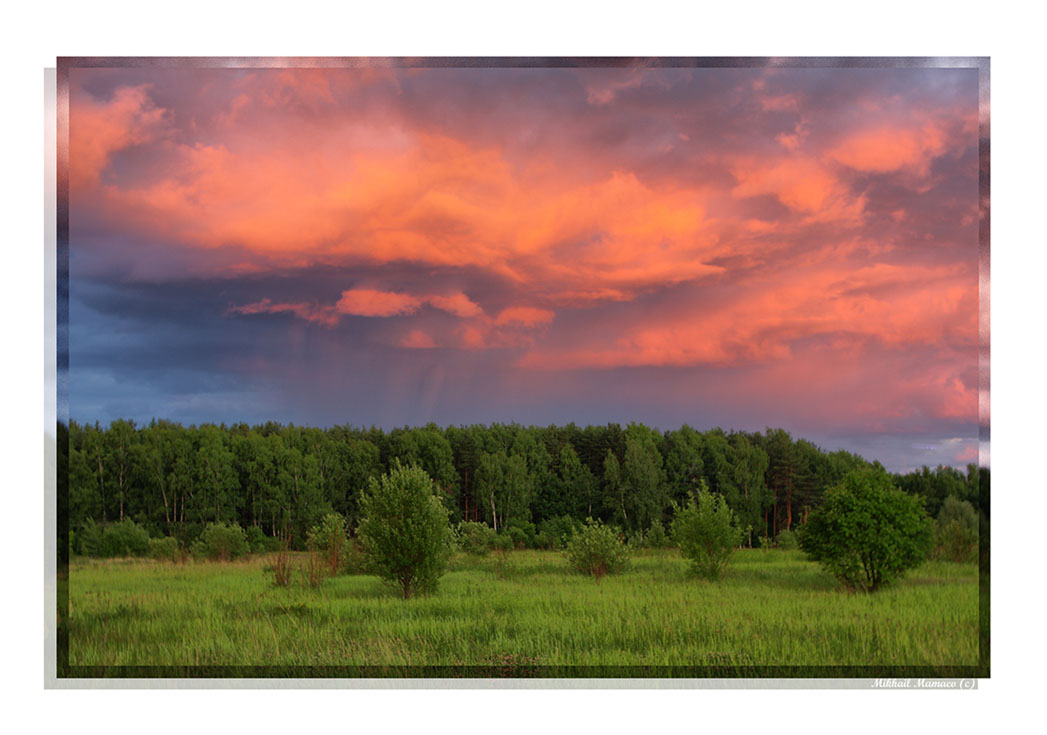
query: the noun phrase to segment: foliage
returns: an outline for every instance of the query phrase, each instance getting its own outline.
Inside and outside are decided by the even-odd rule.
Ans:
[[[513,542],[513,545],[517,548],[534,548],[536,545],[536,529],[533,523],[516,519],[514,519],[507,524],[506,530]]]
[[[102,535],[103,531],[102,527],[91,519],[87,519],[82,526],[80,531],[75,537],[75,544],[73,549],[76,553],[94,557],[102,555]]]
[[[800,546],[810,559],[820,562],[824,568],[849,588],[874,591],[921,563],[932,546],[932,522],[925,512],[922,499],[908,494],[896,488],[886,473],[874,469],[855,471],[845,476],[840,484],[826,492],[823,504],[811,512],[808,522],[799,531]]]
[[[654,519],[646,535],[646,543],[649,548],[655,549],[659,549],[663,548],[667,545],[668,541],[662,522],[658,519]]]
[[[690,561],[692,571],[708,579],[716,579],[721,575],[736,547],[741,543],[744,531],[736,526],[734,514],[722,496],[709,491],[703,481],[696,498],[691,500],[688,505],[678,511],[672,523],[672,534],[684,557]]]
[[[249,549],[246,537],[242,528],[234,523],[210,523],[205,528],[199,538],[191,545],[190,550],[194,558],[202,559],[228,561],[236,559],[248,553]]]
[[[568,515],[564,515],[547,519],[538,524],[539,534],[543,535],[548,538],[551,543],[549,548],[560,549],[565,548],[570,539],[579,527],[578,522]]]
[[[334,575],[338,573],[343,559],[343,552],[348,542],[344,518],[336,513],[329,513],[324,516],[319,523],[308,531],[308,548],[314,553],[322,557],[330,574]]]
[[[434,493],[434,482],[425,471],[415,466],[405,467],[396,462],[391,472],[377,480],[372,478],[360,501],[362,518],[357,532],[367,556],[369,569],[399,589],[406,600],[415,594],[435,591],[440,577],[446,570],[452,548],[452,536],[446,509]]]
[[[245,538],[248,544],[250,553],[263,553],[269,551],[275,550],[270,540],[265,534],[259,526],[251,525],[245,529]]]
[[[670,500],[682,505],[703,480],[734,510],[737,525],[753,527],[747,543],[802,525],[823,500],[824,492],[851,471],[871,466],[860,457],[841,451],[829,453],[780,429],[757,433],[713,429],[700,432],[686,426],[663,432],[640,424],[542,427],[501,424],[441,428],[433,424],[386,430],[341,425],[322,429],[276,423],[184,426],[160,419],[143,426],[119,418],[107,425],[68,423],[68,516],[72,552],[100,556],[102,531],[117,519],[131,519],[152,536],[173,536],[188,550],[210,522],[242,524],[253,552],[277,550],[281,532],[289,532],[292,550],[307,549],[309,532],[329,513],[339,513],[352,528],[360,521],[360,499],[370,480],[388,472],[395,461],[418,465],[433,477],[437,495],[455,521],[485,521],[497,531],[531,521],[538,528],[526,545],[563,549],[569,534],[545,524],[565,518],[564,528],[590,517],[646,533],[655,519],[666,522]],[[989,474],[972,465],[965,471],[944,467],[895,476],[895,485],[926,498],[928,512],[935,516],[950,495],[970,502],[988,520],[988,494],[978,490]]]
[[[775,540],[775,544],[778,549],[785,550],[793,550],[797,549],[799,545],[796,532],[786,529],[779,532],[779,533]]]
[[[774,540],[771,536],[762,535],[758,537],[758,545],[761,550],[768,551],[772,549],[774,545]]]
[[[480,556],[486,555],[492,548],[497,535],[492,528],[484,523],[476,522],[460,522],[458,526],[458,536],[461,550],[471,555]]]
[[[588,519],[585,524],[572,536],[567,545],[565,553],[570,567],[580,573],[594,576],[598,581],[606,574],[620,573],[629,567],[630,553],[628,547],[622,542],[614,528],[605,525],[598,520]]]
[[[142,528],[129,519],[106,526],[102,532],[99,555],[106,557],[144,556],[148,554],[150,549],[148,533]]]
[[[149,539],[149,556],[154,559],[165,561],[178,562],[180,555],[180,548],[177,539],[169,536],[166,537]]]
[[[353,539],[349,539],[343,548],[340,566],[340,573],[350,575],[358,575],[367,573],[367,558],[360,543]]]
[[[935,526],[932,554],[934,558],[959,562],[973,562],[978,556],[979,524],[978,514],[970,503],[950,495],[941,506]]]

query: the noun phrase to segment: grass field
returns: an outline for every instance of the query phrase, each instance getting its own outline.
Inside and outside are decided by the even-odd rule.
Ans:
[[[316,590],[302,585],[298,575],[290,588],[275,588],[264,570],[270,560],[262,556],[239,562],[175,564],[132,560],[74,560],[69,566],[68,652],[71,666],[490,666],[505,662],[529,666],[969,666],[978,665],[978,567],[931,561],[893,585],[872,595],[847,592],[798,552],[743,550],[737,553],[722,580],[713,583],[691,578],[677,552],[648,552],[635,558],[630,572],[597,581],[568,572],[561,554],[518,550],[501,562],[496,555],[481,559],[459,556],[434,595],[404,601],[374,576],[337,576]]]

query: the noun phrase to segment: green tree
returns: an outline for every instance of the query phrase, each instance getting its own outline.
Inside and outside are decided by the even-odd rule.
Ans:
[[[721,575],[736,547],[741,543],[744,533],[736,524],[734,514],[722,496],[709,491],[703,480],[697,496],[675,515],[672,525],[672,536],[685,558],[689,560],[693,571],[700,576],[710,579],[716,579]]]
[[[629,548],[623,543],[614,529],[603,524],[598,520],[588,519],[585,525],[571,536],[565,551],[566,557],[571,568],[580,573],[595,576],[598,582],[603,575],[621,572],[628,568],[630,560]]]
[[[926,512],[921,498],[909,495],[895,487],[886,473],[875,468],[848,473],[840,484],[827,491],[822,505],[812,511],[807,523],[799,528],[799,540],[801,549],[849,588],[874,591],[923,561],[932,545],[932,523]]]
[[[621,469],[621,479],[624,490],[625,505],[629,508],[629,516],[626,520],[626,527],[641,530],[647,528],[652,520],[661,517],[668,500],[665,490],[665,477],[662,465],[662,459],[651,430],[636,424],[631,424],[627,431],[626,449]]]
[[[560,452],[559,460],[559,474],[567,495],[574,499],[574,507],[588,517],[592,517],[594,513],[594,505],[598,512],[600,505],[600,499],[596,492],[597,488],[597,482],[591,471],[581,461],[577,453],[571,444],[565,444]]]
[[[433,479],[420,467],[404,467],[395,461],[390,473],[378,479],[372,478],[360,502],[362,518],[357,533],[362,542],[370,570],[399,589],[405,600],[415,594],[435,591],[440,577],[446,570],[453,548],[453,538],[446,508],[436,495]]]

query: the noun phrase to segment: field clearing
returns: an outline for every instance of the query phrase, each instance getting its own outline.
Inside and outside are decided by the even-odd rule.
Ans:
[[[714,584],[691,577],[678,553],[649,551],[634,558],[630,572],[596,580],[568,572],[563,556],[555,552],[515,551],[504,559],[458,556],[434,596],[405,600],[372,576],[337,576],[317,590],[303,586],[297,573],[291,588],[275,588],[264,569],[272,558],[261,555],[241,562],[169,564],[150,561],[73,559],[69,568],[69,664],[75,666],[494,666],[507,661],[524,666],[977,666],[979,651],[979,593],[977,565],[930,561],[876,594],[848,593],[799,552],[744,550],[737,552],[724,577]]]

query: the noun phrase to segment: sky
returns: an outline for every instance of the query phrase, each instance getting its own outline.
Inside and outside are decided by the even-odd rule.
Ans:
[[[310,425],[394,426],[504,422],[544,425],[639,421],[664,430],[681,426],[757,431],[780,426],[827,449],[847,448],[894,470],[979,461],[979,389],[979,314],[978,73],[975,69],[694,68],[339,68],[335,69],[71,68],[69,102],[69,416],[80,422],[164,418],[189,423],[275,420]]]

